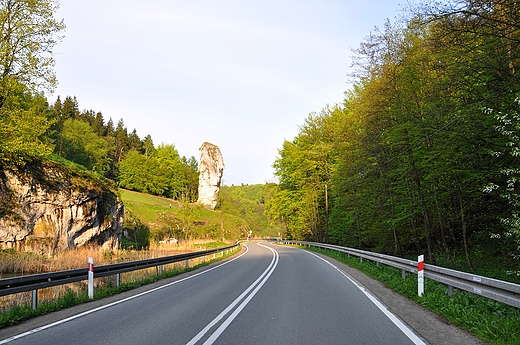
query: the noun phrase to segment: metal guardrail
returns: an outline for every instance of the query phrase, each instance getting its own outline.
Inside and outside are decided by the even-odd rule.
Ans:
[[[424,277],[440,282],[448,286],[448,293],[451,297],[454,288],[466,291],[500,302],[510,305],[520,309],[520,285],[491,278],[475,275],[468,273],[445,268],[429,264],[424,264]],[[294,244],[338,251],[364,259],[394,267],[402,270],[403,279],[406,277],[406,272],[417,273],[418,269],[416,261],[409,260],[382,254],[351,248],[319,243],[299,241],[283,240],[282,243],[290,244]]]
[[[88,280],[88,268],[77,269],[46,273],[0,279],[0,296],[4,296],[17,293],[31,291],[33,292],[32,306],[35,310],[37,302],[37,290],[40,289],[59,285]],[[229,246],[196,252],[187,253],[171,256],[105,265],[95,267],[94,272],[94,278],[99,278],[112,275],[118,275],[123,273],[153,267],[169,264],[186,260],[186,266],[188,269],[188,260],[213,254],[231,249],[240,245],[240,241],[234,244]]]

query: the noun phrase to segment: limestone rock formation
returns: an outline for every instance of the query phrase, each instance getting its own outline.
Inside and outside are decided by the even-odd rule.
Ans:
[[[215,145],[205,142],[199,149],[200,155],[199,172],[199,187],[198,192],[199,196],[198,201],[205,206],[214,210],[218,202],[218,198],[221,180],[223,175],[223,171],[225,167],[223,157],[219,148]]]
[[[36,165],[21,171],[0,171],[0,237],[0,248],[13,248],[44,253],[51,253],[71,249],[90,244],[100,246],[104,249],[118,249],[123,229],[124,207],[115,194],[108,188],[85,177],[74,174],[57,164],[48,162],[40,162]]]

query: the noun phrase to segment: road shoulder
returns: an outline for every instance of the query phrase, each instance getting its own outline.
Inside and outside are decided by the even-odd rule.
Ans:
[[[434,345],[470,345],[487,344],[468,332],[460,328],[444,318],[423,307],[415,302],[385,286],[380,282],[357,270],[347,265],[327,256],[315,253],[319,256],[331,263],[362,287],[369,291],[375,297],[391,312],[399,318],[428,343]]]

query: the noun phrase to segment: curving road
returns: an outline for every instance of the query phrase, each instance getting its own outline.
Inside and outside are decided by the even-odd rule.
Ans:
[[[341,271],[315,254],[300,249],[264,243],[246,243],[246,249],[240,256],[207,269],[138,293],[114,300],[99,306],[94,302],[83,305],[83,311],[39,325],[23,332],[12,335],[13,331],[29,325],[13,329],[0,330],[0,344],[212,344],[424,344],[423,340],[386,309],[372,296],[353,282]]]

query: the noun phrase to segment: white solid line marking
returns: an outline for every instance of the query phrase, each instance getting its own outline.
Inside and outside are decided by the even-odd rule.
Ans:
[[[210,345],[214,343],[218,338],[238,315],[256,294],[269,278],[274,271],[277,265],[279,256],[277,251],[269,247],[260,244],[258,245],[269,249],[275,254],[276,260],[272,268],[264,279],[260,283],[255,289],[237,308],[204,343],[204,345]]]
[[[246,245],[246,251],[238,256],[230,260],[201,272],[179,280],[174,282],[169,283],[158,287],[126,298],[118,301],[113,302],[109,304],[101,306],[61,320],[28,331],[5,339],[0,341],[0,345],[5,344],[10,342],[27,336],[44,330],[64,323],[87,315],[110,307],[133,299],[162,289],[184,281],[198,276],[206,273],[223,266],[243,256],[248,252],[249,249]]]
[[[373,302],[397,327],[416,345],[426,345],[426,343],[420,338],[408,327],[390,311],[376,298],[368,291],[363,287],[358,284],[337,267],[328,261],[321,257],[309,251],[304,251],[322,260],[334,268],[338,271],[350,281],[360,290],[367,296],[369,300]]]
[[[277,264],[278,258],[278,253],[273,249],[263,245],[259,244],[257,245],[270,249],[273,253],[273,257],[268,267],[249,287],[216,317],[193,338],[186,345],[194,345],[198,341],[216,324],[236,306],[258,283],[261,280],[266,277],[244,302],[237,309],[241,307],[243,308],[256,293],[261,286],[262,286],[272,273]],[[213,340],[209,343],[208,343],[209,339],[205,342],[209,344],[213,343],[223,331],[225,329],[224,327]],[[212,337],[222,328],[222,324],[213,334]],[[226,321],[229,320],[230,316]],[[232,318],[236,317],[236,315]]]

